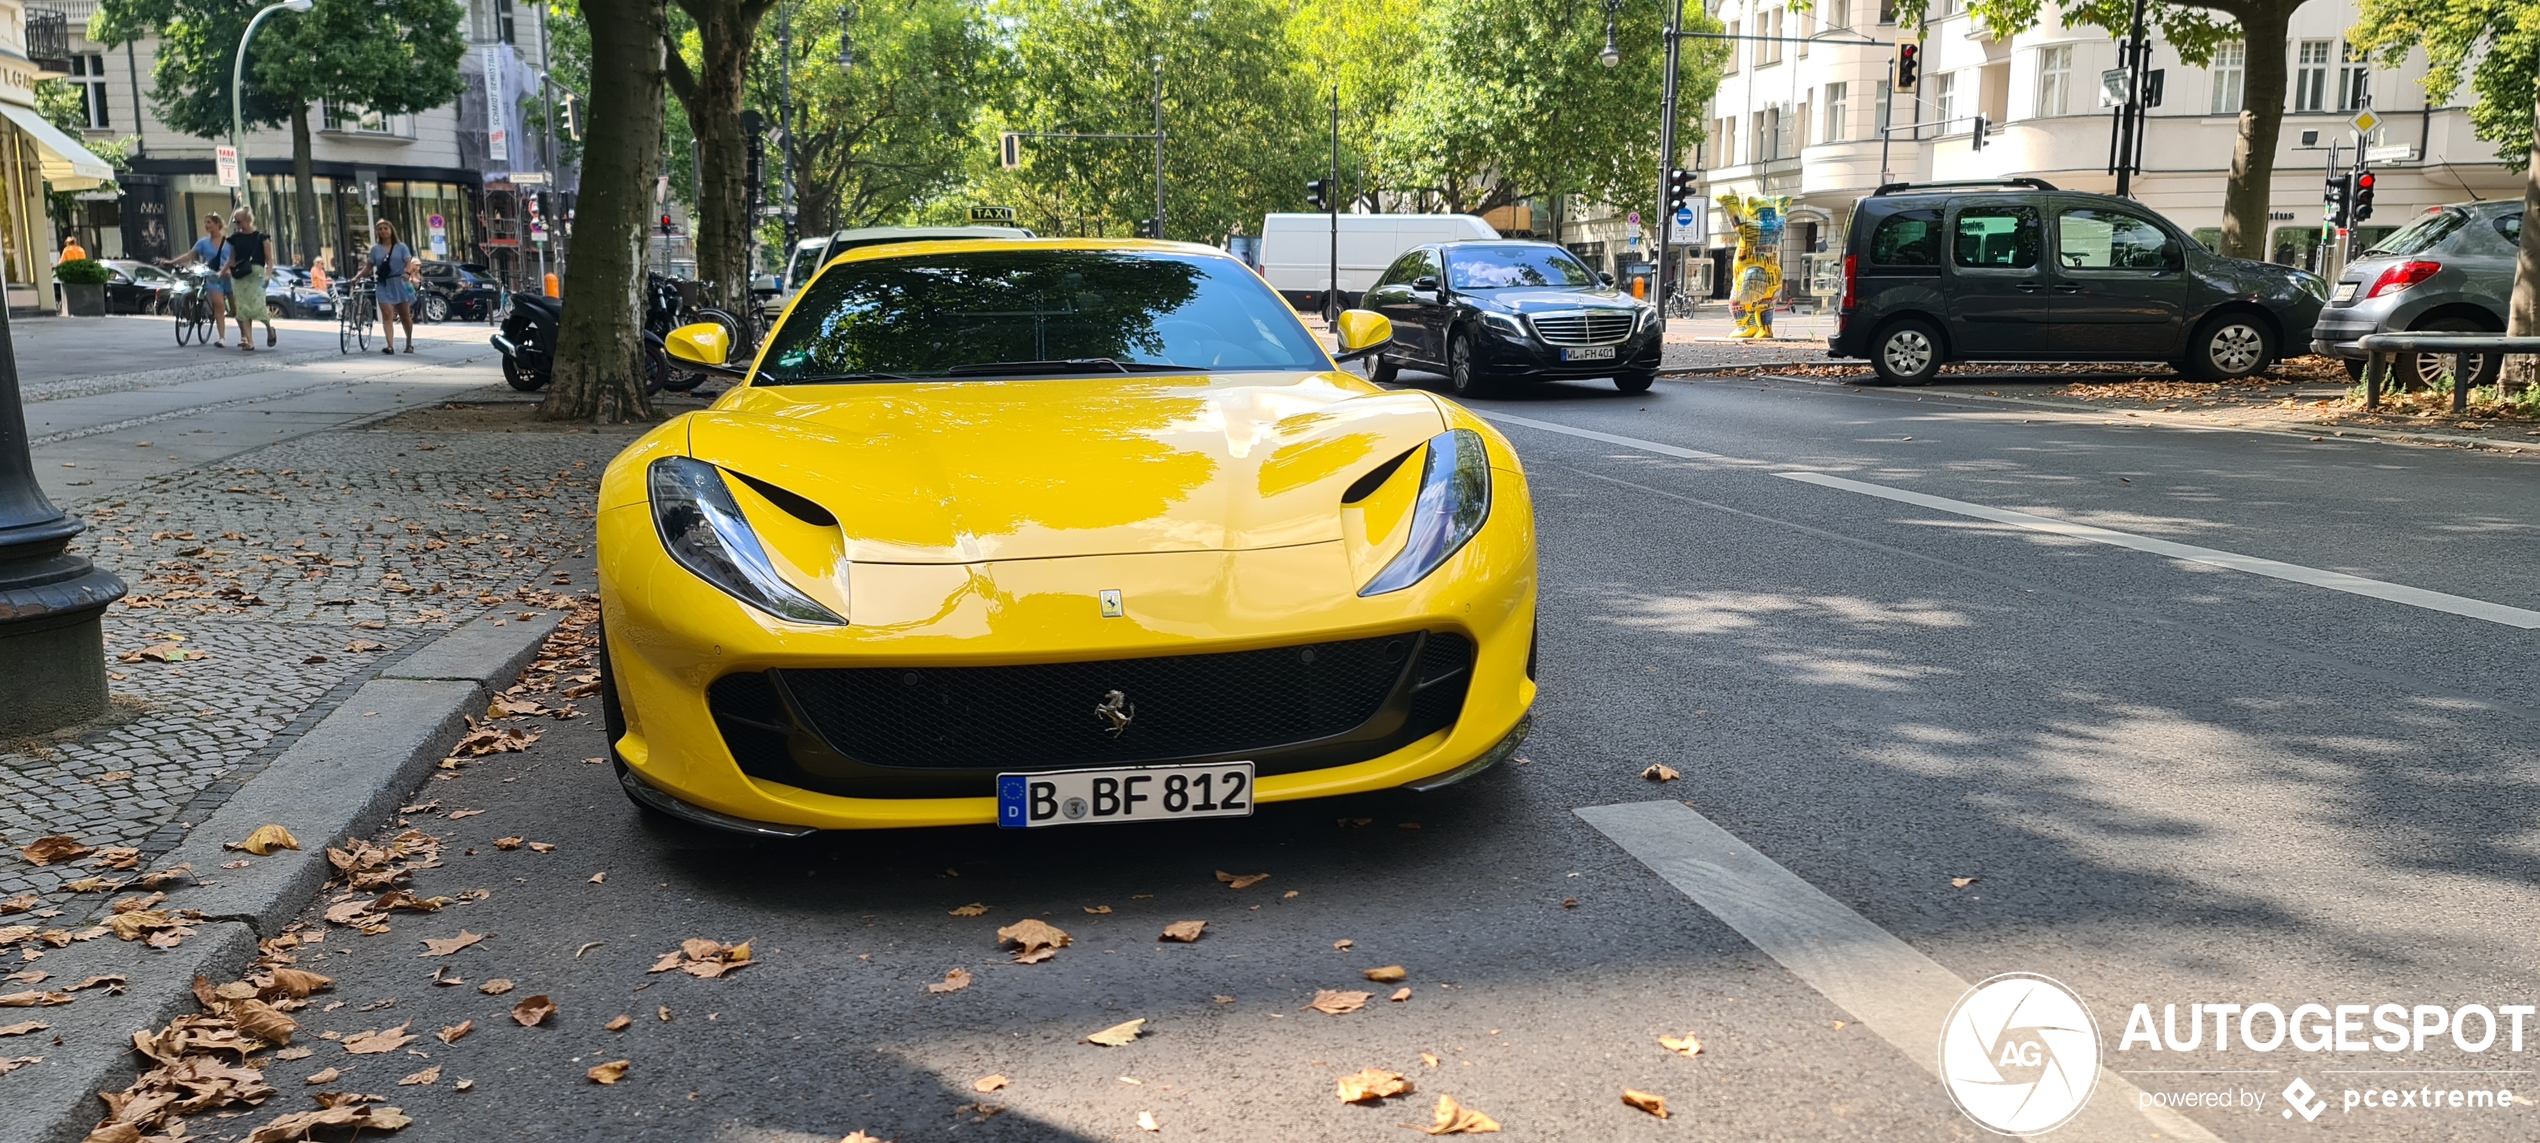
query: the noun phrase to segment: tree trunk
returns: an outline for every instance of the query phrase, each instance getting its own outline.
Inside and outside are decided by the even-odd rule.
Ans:
[[[552,382],[538,413],[541,419],[610,422],[657,419],[658,415],[646,391],[638,313],[648,207],[660,154],[664,11],[659,0],[583,0],[583,16],[590,33],[593,116],[588,126],[562,318]]]
[[[698,275],[706,303],[739,316],[751,312],[750,267],[754,223],[746,178],[749,137],[743,121],[748,66],[756,29],[769,6],[766,0],[676,0],[698,26],[701,49],[700,67],[692,73],[675,53],[667,61],[669,84],[686,111],[697,145],[698,208],[695,229]]]
[[[321,233],[313,178],[312,147],[307,104],[294,106],[292,117],[294,198],[298,250],[294,251],[301,268],[313,267],[327,243]]]
[[[2246,50],[2243,96],[2229,179],[2225,188],[2221,254],[2263,261],[2265,257],[2273,168],[2281,131],[2287,87],[2286,47],[2290,12],[2301,0],[2256,3],[2230,12],[2242,25]]]
[[[2527,168],[2517,266],[2508,307],[2508,335],[2522,337],[2540,335],[2540,104],[2534,106],[2535,135],[2531,162]],[[2500,399],[2519,387],[2527,388],[2540,383],[2540,358],[2532,355],[2507,355],[2497,391]]]

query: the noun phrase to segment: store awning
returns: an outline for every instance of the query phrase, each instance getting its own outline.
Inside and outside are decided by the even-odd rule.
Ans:
[[[0,103],[0,114],[33,139],[42,155],[41,169],[44,179],[58,191],[75,191],[91,189],[114,181],[115,175],[112,167],[86,150],[79,141],[57,128],[32,108],[9,103]]]

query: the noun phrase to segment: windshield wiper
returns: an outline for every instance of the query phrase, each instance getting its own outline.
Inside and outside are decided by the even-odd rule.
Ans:
[[[1052,373],[1115,372],[1122,373],[1204,373],[1210,370],[1175,363],[1123,362],[1107,357],[974,363],[954,366],[947,370],[948,375],[1010,374],[1021,375]]]
[[[779,385],[882,382],[912,382],[919,379],[902,374],[886,372],[847,372],[846,373],[816,374],[798,377],[762,378],[760,384]]]

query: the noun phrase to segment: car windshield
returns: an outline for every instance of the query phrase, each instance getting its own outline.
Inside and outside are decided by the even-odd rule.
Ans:
[[[1554,246],[1484,246],[1453,248],[1447,254],[1450,285],[1455,289],[1471,290],[1530,287],[1584,287],[1598,284],[1592,273],[1571,254]]]
[[[754,383],[787,384],[847,380],[1077,376],[1108,372],[1155,372],[1168,367],[1213,371],[1302,371],[1328,368],[1328,359],[1288,308],[1257,276],[1232,259],[1139,252],[1027,248],[914,255],[834,265],[810,284],[774,337]]]
[[[2383,239],[2359,256],[2409,256],[2423,252],[2437,245],[2463,226],[2469,220],[2464,212],[2450,209],[2439,209],[2417,219],[2412,223]]]
[[[162,283],[174,281],[174,276],[154,267],[139,265],[123,267],[134,278],[142,282]]]

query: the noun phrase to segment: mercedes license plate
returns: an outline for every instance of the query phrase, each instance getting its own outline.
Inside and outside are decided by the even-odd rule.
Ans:
[[[1613,360],[1616,355],[1616,346],[1602,346],[1601,347],[1569,348],[1562,351],[1564,361]]]
[[[1179,765],[1000,774],[997,785],[999,826],[1009,828],[1247,816],[1252,814],[1253,763],[1247,761],[1206,765]]]
[[[2333,301],[2343,302],[2353,300],[2359,290],[2359,282],[2342,282],[2337,285],[2333,295]]]

